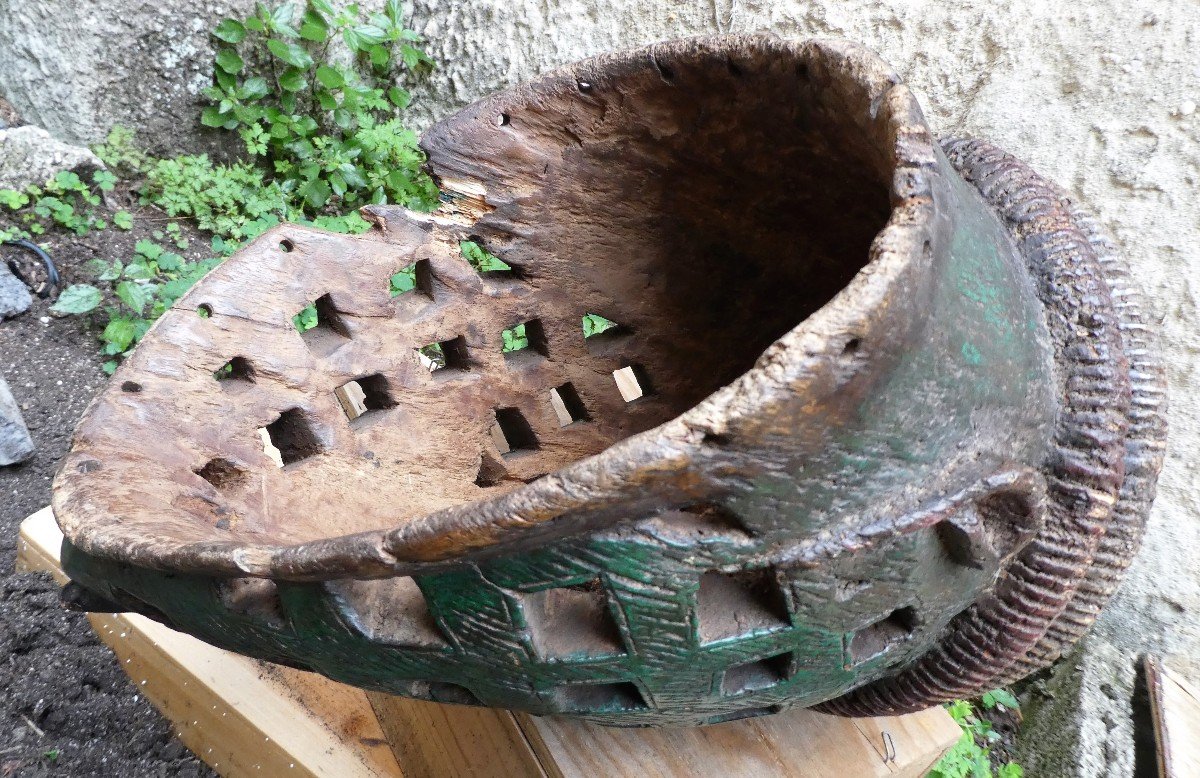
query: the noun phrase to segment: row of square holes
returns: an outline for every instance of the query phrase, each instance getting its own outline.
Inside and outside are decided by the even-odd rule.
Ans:
[[[538,654],[548,660],[609,658],[626,652],[600,579],[592,579],[584,584],[543,590],[518,596]],[[772,571],[764,570],[728,574],[712,571],[701,575],[697,609],[701,645],[710,645],[730,639],[747,638],[792,626]],[[768,689],[793,677],[797,662],[792,652],[787,651],[729,667],[722,675],[720,694],[734,696]],[[913,607],[903,607],[879,621],[856,631],[848,647],[851,663],[862,663],[907,640],[918,624]],[[561,688],[562,701],[579,709],[635,709],[648,707],[637,686],[628,682],[568,685]],[[446,683],[428,691],[433,698],[446,702],[478,702],[464,687]],[[410,617],[413,599],[424,600],[412,579],[404,578],[373,584],[403,587],[392,593],[410,599]],[[370,637],[399,645],[405,642],[387,634],[387,625],[379,624]],[[425,629],[437,631],[431,620]]]
[[[320,451],[320,445],[299,409],[290,409],[259,431],[265,452],[281,467],[300,461]],[[295,316],[294,321],[307,345],[315,351],[330,353],[350,338],[349,330],[342,322],[330,295],[326,293]],[[348,382],[334,391],[346,418],[352,423],[374,411],[386,410],[396,405],[389,392],[387,380],[379,373]],[[502,455],[538,448],[536,437],[521,412],[515,408],[499,408],[490,434],[497,449]],[[459,336],[415,350],[419,359],[432,373],[443,369],[468,370],[470,364],[465,339]],[[550,390],[550,403],[562,428],[591,418],[573,385],[569,382]],[[642,368],[637,365],[628,365],[612,372],[617,388],[626,403],[631,403],[649,394],[649,383]],[[528,349],[548,357],[544,331],[539,320],[533,319],[505,331],[505,335],[518,332],[525,338],[525,345],[512,351]],[[428,260],[420,260],[392,278],[392,287],[400,274],[411,273],[411,291],[433,298],[433,277]],[[230,380],[254,383],[254,369],[244,357],[234,357],[213,375],[220,381]],[[218,458],[197,472],[216,485],[230,482],[229,478],[210,478],[207,471],[214,470],[222,474],[233,465]],[[624,331],[616,323],[588,313],[584,318],[584,336],[588,338],[587,323],[592,318],[617,331]],[[316,317],[315,326],[301,327],[301,316],[311,306]],[[511,275],[512,267],[500,262],[505,271],[481,271],[482,275]],[[206,319],[214,313],[211,306],[201,303],[197,312]],[[282,251],[291,252],[296,247],[286,238],[279,244]],[[429,357],[428,352],[441,357],[440,361]],[[404,292],[393,291],[393,297]]]

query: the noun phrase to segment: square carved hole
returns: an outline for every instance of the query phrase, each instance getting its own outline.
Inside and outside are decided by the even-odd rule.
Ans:
[[[222,605],[232,612],[275,628],[281,627],[286,622],[281,599],[274,581],[264,579],[244,577],[223,580],[217,583],[217,594]]]
[[[473,236],[470,240],[460,241],[460,250],[462,255],[476,272],[486,278],[512,278],[517,276],[516,269],[485,249],[480,238]]]
[[[265,452],[281,467],[296,463],[321,452],[322,446],[304,412],[297,408],[293,408],[284,412],[273,422],[260,430]]]
[[[390,277],[388,286],[390,296],[394,298],[409,292],[429,299],[433,299],[433,276],[429,260],[419,260],[394,274]]]
[[[440,371],[465,371],[469,369],[469,354],[465,339],[462,335],[454,338],[433,343],[417,349],[417,356],[422,365],[432,373]]]
[[[697,601],[697,612],[700,642],[709,643],[789,627],[790,622],[783,593],[772,569],[764,569],[729,574],[713,571],[704,574],[701,578]]]
[[[631,403],[652,393],[648,378],[644,370],[639,365],[630,365],[613,371],[612,375],[623,400],[627,403]]]
[[[394,407],[396,403],[391,395],[388,382],[380,373],[351,381],[333,390],[348,420],[354,422],[375,412]]]
[[[885,618],[858,630],[853,636],[849,645],[850,661],[855,664],[868,660],[909,639],[918,625],[918,620],[915,609],[911,607],[904,607],[894,611]]]
[[[231,388],[240,385],[255,383],[255,372],[250,362],[246,358],[238,356],[233,358],[214,373],[214,378],[226,388]]]
[[[791,673],[792,655],[788,652],[729,668],[725,673],[722,680],[722,694],[735,695],[765,689],[787,679]]]
[[[524,451],[535,450],[539,448],[538,441],[531,427],[518,408],[500,408],[495,410],[495,422],[491,428],[490,433],[494,444],[501,455],[507,456]]]
[[[595,684],[575,684],[560,686],[556,693],[564,709],[570,711],[611,711],[647,709],[648,705],[637,686],[629,682]]]
[[[233,491],[241,488],[247,483],[249,476],[248,472],[231,461],[223,458],[214,458],[194,472],[210,484],[220,491]]]
[[[465,687],[454,683],[439,681],[420,681],[413,684],[412,689],[414,696],[420,697],[444,704],[469,705],[479,706],[483,704],[475,694]]]
[[[328,354],[345,344],[350,339],[350,333],[343,318],[336,308],[330,295],[326,294],[299,311],[293,318],[293,323],[310,349],[318,354]]]
[[[582,327],[585,340],[594,338],[611,337],[628,333],[627,329],[618,323],[603,316],[592,313],[587,313],[582,318]]]
[[[507,468],[485,450],[480,456],[480,462],[476,478],[474,482],[476,486],[483,488],[494,486],[504,480],[508,475]]]
[[[443,647],[449,645],[429,610],[426,600],[415,580],[409,576],[389,579],[363,580],[341,580],[327,584],[344,616],[350,624],[372,640],[388,645],[408,647]]]
[[[618,626],[609,608],[606,592],[599,579],[593,579],[585,584],[544,590],[522,595],[521,604],[535,647],[541,656],[548,658],[587,658],[625,653]]]
[[[547,340],[541,323],[537,318],[516,325],[501,332],[502,345],[502,351],[508,360],[527,358],[537,355],[543,357],[548,356]]]
[[[565,427],[577,422],[590,420],[589,414],[573,384],[569,382],[550,390],[550,401],[557,418],[560,427]]]

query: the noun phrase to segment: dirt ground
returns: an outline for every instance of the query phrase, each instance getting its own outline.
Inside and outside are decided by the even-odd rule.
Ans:
[[[106,383],[94,327],[86,319],[50,317],[50,300],[38,300],[26,314],[0,324],[0,368],[21,408],[38,451],[33,459],[22,465],[0,469],[0,636],[0,776],[213,776],[173,735],[169,723],[137,692],[110,651],[97,640],[84,616],[60,607],[57,586],[47,575],[13,573],[19,522],[49,502],[51,481],[59,459],[67,450],[73,428],[90,400]],[[94,257],[129,259],[135,242],[161,224],[159,213],[139,211],[133,233],[108,230],[83,237],[52,235],[46,241],[66,284],[90,281],[82,265]],[[2,247],[0,261],[20,254],[18,248]],[[204,252],[203,238],[189,255]]]

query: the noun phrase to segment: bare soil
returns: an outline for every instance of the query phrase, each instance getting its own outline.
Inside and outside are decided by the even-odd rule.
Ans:
[[[80,317],[54,318],[48,310],[53,300],[37,299],[29,312],[0,324],[0,368],[21,408],[38,450],[34,458],[22,465],[0,469],[0,660],[0,776],[213,776],[174,736],[169,723],[135,690],[110,650],[98,641],[84,615],[67,611],[59,604],[58,587],[46,574],[13,574],[19,523],[49,502],[51,482],[58,462],[69,447],[72,430],[90,400],[106,383],[96,323]],[[63,276],[63,285],[92,281],[84,265],[93,258],[129,260],[135,243],[165,225],[165,216],[147,208],[136,213],[133,232],[110,229],[80,237],[56,232],[42,237]],[[204,257],[208,241],[185,228],[194,239],[188,258]],[[0,247],[0,261],[26,256],[17,248]]]

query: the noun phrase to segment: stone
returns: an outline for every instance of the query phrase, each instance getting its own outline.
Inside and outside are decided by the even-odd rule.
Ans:
[[[0,263],[0,320],[11,318],[25,312],[32,303],[32,296],[23,282],[11,273],[6,264]]]
[[[4,378],[0,374],[0,467],[16,464],[27,460],[33,456],[35,448],[16,402],[12,395]]]
[[[0,87],[0,94],[17,107],[28,122],[47,128],[54,136],[74,144],[89,145],[103,140],[111,126],[119,124],[136,130],[155,152],[164,154],[207,146],[215,149],[217,133],[203,130],[198,120],[201,103],[200,90],[212,82],[213,44],[209,32],[224,15],[252,13],[255,3],[251,0],[216,0],[210,3],[179,2],[131,3],[126,0],[87,0],[77,3],[57,4],[22,2],[0,4]]]
[[[53,137],[45,129],[30,125],[0,131],[0,189],[22,189],[30,185],[41,185],[61,171],[89,172],[104,167],[99,158],[88,149],[66,143]]]

